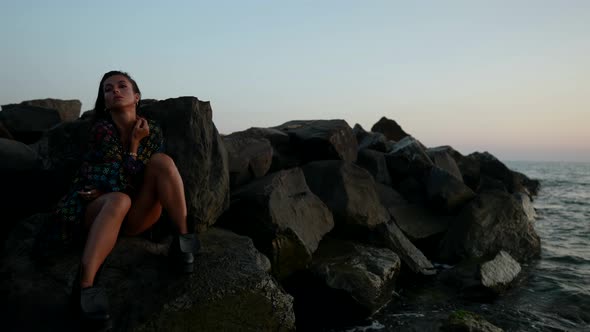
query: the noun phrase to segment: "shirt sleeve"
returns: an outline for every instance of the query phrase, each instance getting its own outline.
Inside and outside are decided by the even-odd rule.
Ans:
[[[134,176],[141,172],[147,164],[154,153],[163,152],[163,135],[160,126],[155,122],[151,120],[147,120],[150,130],[149,136],[141,140],[138,150],[138,156],[135,158],[127,154],[124,158],[124,168],[128,175]]]

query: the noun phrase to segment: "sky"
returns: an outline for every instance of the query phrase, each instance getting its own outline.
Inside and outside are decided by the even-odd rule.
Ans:
[[[190,95],[211,102],[214,123],[221,133],[227,134],[253,127],[272,127],[291,120],[322,119],[344,119],[352,127],[357,123],[367,130],[383,116],[398,122],[404,130],[429,147],[449,145],[464,154],[486,150],[502,160],[565,161],[590,161],[590,0],[405,1],[255,1],[60,1],[0,0],[0,105],[41,98],[80,99],[83,111],[93,108],[100,79],[105,72],[116,69],[129,72],[139,84],[143,98],[164,99]]]

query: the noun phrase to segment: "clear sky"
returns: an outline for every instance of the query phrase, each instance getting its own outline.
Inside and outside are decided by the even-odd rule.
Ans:
[[[344,119],[352,126],[357,122],[368,130],[382,116],[396,120],[404,129],[428,146],[450,145],[465,154],[475,151],[488,151],[503,160],[541,160],[590,161],[590,0],[403,1],[108,1],[16,1],[0,0],[0,105],[42,98],[80,99],[85,111],[93,107],[99,80],[105,72],[114,69],[128,71],[138,82],[145,98],[163,99],[187,95],[211,102],[216,126],[224,134],[253,127],[267,127],[298,119]]]

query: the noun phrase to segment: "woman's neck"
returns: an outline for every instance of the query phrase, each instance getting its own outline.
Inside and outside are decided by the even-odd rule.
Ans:
[[[125,112],[111,111],[111,117],[120,134],[120,138],[125,147],[128,144],[130,135],[137,120],[137,116],[135,110],[131,112]]]

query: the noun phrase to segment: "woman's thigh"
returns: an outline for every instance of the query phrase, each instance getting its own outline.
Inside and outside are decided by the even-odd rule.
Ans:
[[[155,178],[150,176],[146,172],[143,183],[136,197],[132,201],[131,207],[123,226],[123,232],[128,235],[136,235],[146,230],[159,220],[162,212],[162,206],[158,199]]]

